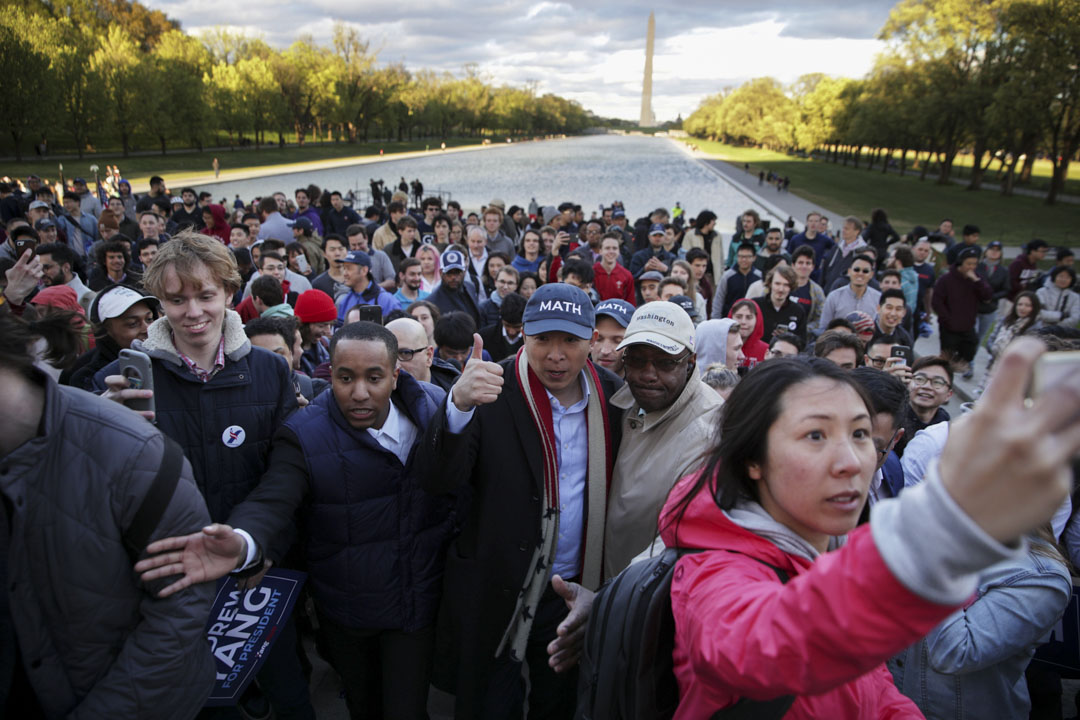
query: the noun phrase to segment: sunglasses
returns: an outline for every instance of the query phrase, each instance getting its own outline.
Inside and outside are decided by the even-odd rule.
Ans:
[[[672,372],[688,358],[691,353],[687,353],[680,357],[675,359],[664,358],[650,361],[649,359],[644,357],[627,353],[623,356],[624,365],[633,370],[641,370],[650,364],[658,371],[664,373],[668,373]]]
[[[851,267],[851,271],[862,274],[870,274],[873,270],[869,268],[861,268]]]

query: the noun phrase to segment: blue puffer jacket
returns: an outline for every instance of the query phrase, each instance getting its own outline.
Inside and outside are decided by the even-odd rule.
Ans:
[[[133,348],[146,353],[152,358],[157,427],[180,445],[192,466],[197,485],[204,497],[213,522],[227,522],[232,508],[243,500],[258,483],[265,470],[272,436],[297,405],[289,368],[283,358],[262,348],[252,347],[245,334],[238,314],[227,310],[224,324],[226,364],[209,382],[201,383],[183,364],[174,345],[166,318],[160,318],[149,327],[147,341],[133,343]],[[95,386],[99,392],[105,390],[104,377],[120,373],[117,360],[95,374]]]
[[[423,491],[414,475],[414,462],[420,443],[415,444],[405,466],[366,431],[353,429],[342,414],[332,393],[325,392],[285,423],[301,442],[310,481],[306,514],[307,561],[311,585],[318,608],[334,621],[351,628],[417,630],[433,624],[439,603],[444,560],[454,523],[453,501],[448,497],[433,497]],[[419,382],[402,371],[391,401],[417,426],[419,439],[440,407],[446,392],[434,385]]]

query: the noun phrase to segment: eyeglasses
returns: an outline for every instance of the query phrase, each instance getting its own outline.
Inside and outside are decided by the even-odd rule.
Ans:
[[[894,432],[884,449],[880,449],[876,451],[879,457],[879,465],[889,453],[889,452],[893,450],[900,437],[901,433],[904,432],[904,428],[897,428]]]
[[[943,378],[937,377],[932,378],[923,374],[917,374],[912,376],[911,381],[914,386],[919,387],[924,386],[929,383],[935,390],[940,390],[947,387],[951,387],[951,384]]]
[[[669,373],[673,371],[678,367],[689,357],[690,353],[685,354],[679,358],[673,359],[667,358],[663,358],[651,361],[647,358],[637,355],[626,353],[623,358],[625,366],[633,370],[641,370],[650,364],[659,372],[665,373]]]
[[[884,368],[888,358],[879,356],[868,356],[871,364],[876,368],[880,369]]]
[[[851,267],[850,270],[857,273],[864,274],[870,274],[873,270],[869,268],[861,268]]]
[[[401,348],[398,349],[398,358],[407,362],[412,360],[415,354],[424,352],[429,349],[426,347],[413,349]]]

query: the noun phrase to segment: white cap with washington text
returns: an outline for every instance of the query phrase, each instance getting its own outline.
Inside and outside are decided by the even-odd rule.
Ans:
[[[672,355],[677,355],[687,350],[693,351],[695,346],[695,330],[692,320],[682,307],[672,302],[662,301],[654,301],[638,307],[631,318],[622,342],[618,345],[617,350],[621,350],[633,344],[648,344]]]

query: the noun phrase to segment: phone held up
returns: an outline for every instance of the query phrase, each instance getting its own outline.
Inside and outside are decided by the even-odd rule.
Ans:
[[[128,380],[129,389],[153,390],[153,373],[150,357],[145,353],[130,349],[122,349],[119,354],[120,374]],[[138,412],[155,412],[154,397],[131,399],[124,402],[126,406]]]

